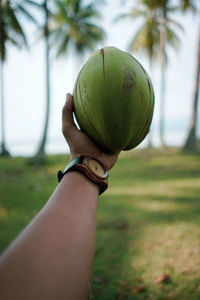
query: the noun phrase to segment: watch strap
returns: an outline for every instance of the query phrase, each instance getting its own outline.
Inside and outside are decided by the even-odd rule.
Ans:
[[[63,172],[60,169],[57,174],[58,182],[60,182],[63,177],[68,171],[73,169],[76,165],[82,163],[84,157],[83,156],[79,156],[77,157],[70,162],[65,168]]]
[[[65,174],[72,170],[76,170],[80,171],[84,174],[85,174],[87,178],[88,178],[93,182],[98,184],[100,188],[100,190],[99,195],[103,193],[107,188],[108,186],[107,177],[103,179],[99,177],[99,176],[95,174],[89,169],[87,165],[83,163],[85,156],[78,156],[67,165],[63,172],[59,170],[57,174],[58,181],[60,182]]]
[[[76,170],[79,170],[86,175],[89,179],[95,183],[99,184],[100,190],[99,194],[102,194],[107,188],[108,187],[107,178],[104,179],[100,178],[89,170],[86,165],[82,164],[77,164],[76,166]]]

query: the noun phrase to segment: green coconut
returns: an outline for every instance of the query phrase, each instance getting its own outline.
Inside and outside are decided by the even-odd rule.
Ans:
[[[147,134],[149,129],[152,118],[154,105],[154,92],[150,78],[147,73],[138,61],[131,55],[114,47],[105,47],[105,48],[95,51],[89,58],[81,70],[75,84],[73,96],[74,100],[75,116],[80,127],[103,151],[110,152],[125,150],[129,150],[140,144]]]

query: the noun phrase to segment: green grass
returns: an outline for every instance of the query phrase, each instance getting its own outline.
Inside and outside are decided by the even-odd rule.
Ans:
[[[200,156],[181,154],[175,148],[163,151],[132,151],[122,153],[117,164],[110,173],[109,188],[106,193],[100,196],[97,223],[97,241],[93,277],[90,298],[103,300],[118,299],[140,299],[164,300],[168,299],[193,300],[200,299]],[[57,184],[56,173],[59,168],[63,168],[68,160],[66,156],[53,156],[48,158],[48,163],[42,167],[28,166],[26,159],[21,158],[9,159],[0,159],[0,252],[4,249],[10,242],[34,216],[46,202]],[[155,279],[167,273],[169,280],[156,285]]]

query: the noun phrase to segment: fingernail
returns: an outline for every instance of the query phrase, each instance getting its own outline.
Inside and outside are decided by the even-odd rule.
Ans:
[[[69,93],[68,93],[66,94],[66,98],[68,98],[72,95]]]

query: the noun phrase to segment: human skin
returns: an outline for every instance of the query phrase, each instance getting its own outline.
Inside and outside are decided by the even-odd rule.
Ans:
[[[96,217],[98,202],[99,190],[99,186],[91,181],[84,175],[76,170],[65,174],[61,181],[46,204],[38,214],[22,232],[11,244],[1,257],[0,262],[0,283],[1,299],[40,300],[72,300],[87,299],[89,284],[92,272],[95,248],[96,226]],[[68,93],[66,102],[63,109],[62,131],[70,149],[70,161],[79,155],[84,155],[91,156],[100,160],[107,169],[111,169],[117,160],[119,153],[111,154],[107,154],[100,151],[87,135],[77,129],[74,123],[72,114],[73,110],[73,101],[72,96]]]

